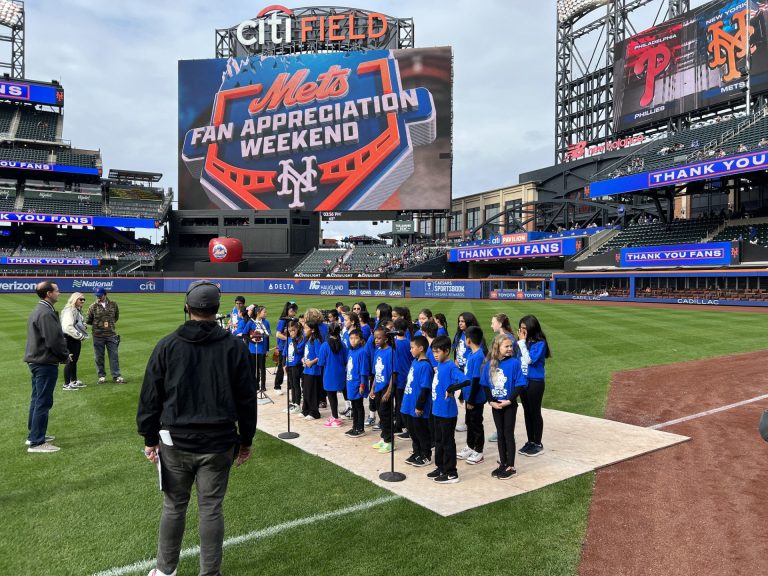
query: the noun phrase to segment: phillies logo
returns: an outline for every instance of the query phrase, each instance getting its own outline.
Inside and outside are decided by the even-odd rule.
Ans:
[[[644,107],[648,106],[654,99],[656,79],[668,68],[672,58],[672,54],[670,48],[664,44],[660,44],[645,49],[635,62],[633,69],[634,74],[641,78],[645,75],[645,88],[640,100],[640,105]]]
[[[436,114],[432,94],[425,88],[402,89],[398,64],[391,51],[375,50],[366,52],[249,58],[212,61],[220,66],[222,77],[208,125],[195,127],[186,133],[181,156],[191,174],[198,179],[210,200],[219,207],[235,209],[376,210],[385,205],[414,171],[413,147],[432,143],[436,137]]]

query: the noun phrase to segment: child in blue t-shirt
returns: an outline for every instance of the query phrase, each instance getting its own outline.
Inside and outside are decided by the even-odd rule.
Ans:
[[[364,399],[368,394],[368,379],[370,372],[368,356],[363,346],[362,334],[359,329],[352,329],[349,334],[349,341],[350,347],[347,354],[346,373],[346,381],[347,397],[351,403],[352,407],[353,424],[351,429],[344,434],[354,438],[359,437],[365,434],[364,425]]]
[[[545,385],[545,361],[552,355],[545,335],[536,316],[529,315],[522,318],[519,323],[518,353],[527,382],[527,386],[521,394],[521,400],[523,407],[528,441],[519,452],[526,456],[539,456],[543,451],[542,437],[543,429],[543,420],[541,409]]]
[[[480,385],[481,369],[485,358],[482,350],[483,332],[481,328],[473,326],[466,329],[465,338],[469,351],[466,355],[466,363],[464,372],[472,384],[462,389],[462,396],[465,406],[465,420],[467,428],[467,446],[457,453],[457,458],[464,460],[470,465],[478,464],[483,461],[484,438],[483,411],[486,399],[484,390]]]
[[[266,356],[269,350],[270,345],[271,327],[267,317],[267,309],[263,306],[257,306],[253,315],[254,321],[254,328],[251,334],[251,341],[249,347],[255,355],[256,359],[256,378],[257,386],[261,392],[266,392]]]
[[[301,397],[302,361],[304,353],[305,341],[300,323],[294,320],[287,322],[287,337],[285,347],[285,363],[292,403],[289,411],[293,414],[301,413]]]
[[[517,408],[517,397],[528,384],[522,371],[520,360],[514,356],[514,342],[505,334],[495,336],[488,360],[483,366],[480,384],[485,387],[489,405],[491,406],[498,437],[499,467],[492,472],[492,476],[505,480],[511,478],[516,472],[514,467],[515,453],[514,431]]]
[[[392,423],[392,403],[395,385],[395,375],[393,369],[393,349],[389,346],[386,326],[380,326],[373,333],[376,347],[374,354],[371,371],[373,383],[369,397],[374,400],[379,414],[381,433],[381,440],[372,446],[380,453],[391,453],[393,432]]]
[[[469,378],[450,360],[451,340],[443,335],[434,339],[431,345],[437,365],[432,382],[432,414],[434,423],[435,443],[435,463],[437,468],[427,476],[442,484],[457,483],[459,479],[456,467],[456,457],[455,430],[458,413],[457,403],[453,395],[456,391],[470,384]]]
[[[437,336],[438,326],[433,320],[427,320],[422,324],[420,332],[425,337],[426,337],[429,344],[426,354],[427,358],[435,369],[437,368],[438,362],[435,357],[433,348],[432,347],[432,343]]]
[[[434,370],[426,357],[427,339],[423,336],[414,336],[411,340],[409,346],[413,361],[408,371],[400,410],[404,418],[412,443],[413,453],[405,462],[419,468],[431,464],[431,439],[429,423],[431,412],[431,393]]]
[[[323,387],[327,394],[328,402],[331,409],[331,415],[322,425],[329,428],[337,428],[342,426],[342,422],[339,417],[337,392],[346,394],[345,385],[345,374],[346,352],[340,338],[341,326],[333,323],[329,328],[328,337],[320,348],[318,365],[322,368]]]
[[[404,391],[411,365],[414,360],[411,352],[410,343],[405,334],[408,328],[407,322],[401,318],[392,323],[392,327],[398,334],[395,338],[395,361],[396,383],[395,426],[393,432],[399,435],[398,437],[406,439],[410,437],[408,431],[402,431],[407,427],[407,423],[404,418],[404,414],[401,410],[403,399]]]
[[[305,341],[304,355],[302,359],[303,372],[302,383],[303,394],[302,413],[306,420],[315,420],[320,419],[319,404],[319,391],[321,384],[320,380],[321,370],[318,364],[320,348],[323,340],[318,323],[307,323],[303,329]]]

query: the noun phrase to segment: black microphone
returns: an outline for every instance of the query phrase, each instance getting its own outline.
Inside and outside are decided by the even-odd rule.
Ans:
[[[405,333],[402,331],[396,330],[392,330],[387,332],[387,336],[401,336]]]

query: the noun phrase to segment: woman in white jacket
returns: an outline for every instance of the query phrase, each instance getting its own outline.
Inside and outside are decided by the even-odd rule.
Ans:
[[[88,337],[87,330],[82,313],[82,308],[86,300],[85,296],[79,292],[75,292],[70,297],[61,314],[61,321],[71,359],[65,366],[64,371],[65,382],[63,388],[65,390],[76,390],[87,386],[77,379],[77,364],[80,354],[82,341]]]

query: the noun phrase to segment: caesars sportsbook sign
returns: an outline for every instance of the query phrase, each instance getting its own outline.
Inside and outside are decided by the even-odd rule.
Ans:
[[[179,62],[180,207],[184,209],[220,208],[237,209],[295,209],[316,211],[439,208],[450,206],[450,167],[437,162],[446,153],[450,153],[450,100],[451,56],[450,47],[419,50],[390,50],[202,60]]]

